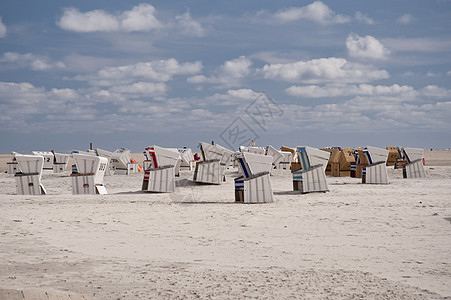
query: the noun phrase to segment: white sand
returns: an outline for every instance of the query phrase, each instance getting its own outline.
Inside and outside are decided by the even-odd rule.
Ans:
[[[361,298],[382,299],[442,299],[451,295],[451,166],[426,166],[428,178],[421,180],[402,180],[401,170],[389,169],[390,185],[361,185],[357,179],[328,177],[330,192],[304,195],[293,194],[290,171],[278,171],[271,177],[276,201],[272,204],[254,205],[234,204],[233,177],[237,175],[234,169],[227,172],[227,182],[220,186],[194,186],[190,180],[192,173],[183,172],[176,194],[159,194],[141,193],[142,174],[127,176],[105,176],[105,185],[110,195],[86,196],[72,196],[69,173],[44,175],[43,180],[48,196],[16,196],[14,176],[0,173],[0,288],[19,289],[33,288],[67,291],[95,296],[101,299],[192,298],[236,299],[241,298],[268,299],[317,298],[344,299]]]

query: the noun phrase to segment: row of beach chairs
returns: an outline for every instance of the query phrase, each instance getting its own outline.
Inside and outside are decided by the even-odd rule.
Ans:
[[[271,146],[264,147],[240,147],[240,152],[234,152],[220,145],[201,142],[199,146],[201,157],[199,162],[195,163],[191,149],[185,148],[178,149],[155,146],[147,147],[144,152],[146,159],[143,164],[144,172],[142,190],[150,192],[164,192],[171,193],[176,191],[175,179],[182,167],[188,170],[194,169],[193,181],[202,184],[221,184],[225,179],[225,171],[232,163],[237,166],[240,174],[235,180],[235,201],[246,203],[261,203],[272,202],[273,198],[270,174],[275,169],[292,169],[293,190],[303,193],[328,191],[326,174],[335,168],[356,178],[359,169],[363,184],[388,184],[387,167],[390,150],[373,147],[350,149],[331,148],[327,149],[318,149],[306,146],[294,148],[282,147],[278,150]],[[129,150],[122,148],[112,152],[97,149],[93,151],[75,151],[71,154],[76,162],[71,175],[73,194],[106,194],[107,192],[103,184],[104,175],[109,171],[124,175],[135,172],[137,163],[131,160]],[[68,161],[68,155],[57,155],[51,152],[53,158],[48,153],[36,152],[31,155],[14,154],[15,163],[20,171],[16,173],[17,194],[46,194],[41,181],[42,172],[48,159],[53,159],[53,169],[58,161]],[[407,160],[403,165],[403,177],[408,178],[425,178],[422,149],[408,148],[398,148],[399,160]]]

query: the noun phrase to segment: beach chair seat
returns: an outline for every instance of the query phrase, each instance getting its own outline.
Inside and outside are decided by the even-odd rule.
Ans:
[[[44,157],[40,155],[24,155],[16,154],[15,156],[18,166],[19,171],[15,175],[16,186],[17,194],[22,195],[42,195],[47,193],[44,187],[41,182],[41,180],[44,162]]]
[[[236,158],[238,162],[239,169],[242,176],[235,178],[235,201],[245,203],[262,203],[273,202],[273,196],[270,178],[270,171],[272,168],[273,157],[267,155],[263,155],[247,152],[237,153]]]

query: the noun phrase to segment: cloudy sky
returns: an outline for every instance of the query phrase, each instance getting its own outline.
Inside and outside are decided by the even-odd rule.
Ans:
[[[0,1],[0,153],[55,149],[60,152],[88,148],[91,141],[96,147],[112,150],[123,146],[140,153],[145,146],[155,144],[167,147],[196,146],[199,141],[214,141],[231,148],[255,139],[258,145],[362,146],[369,145],[384,147],[390,145],[442,148],[451,148],[451,0],[359,1],[280,1],[258,0],[232,1],[135,1],[97,0]]]

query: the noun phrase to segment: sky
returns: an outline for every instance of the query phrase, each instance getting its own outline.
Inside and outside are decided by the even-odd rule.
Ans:
[[[307,145],[315,147],[400,146],[427,148],[451,148],[451,0],[405,0],[281,1],[259,0],[223,1],[190,1],[46,0],[0,1],[0,153],[55,149],[58,153],[88,149],[90,145],[111,151],[124,147],[140,153],[149,145],[195,148],[199,141],[214,142],[234,150],[252,140],[259,146],[288,146]]]

